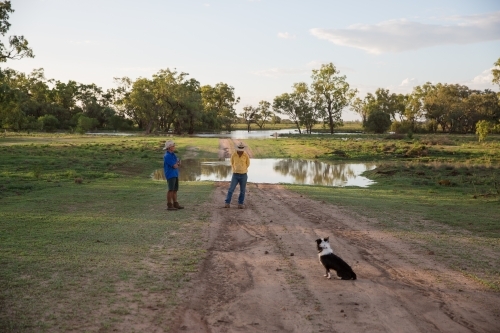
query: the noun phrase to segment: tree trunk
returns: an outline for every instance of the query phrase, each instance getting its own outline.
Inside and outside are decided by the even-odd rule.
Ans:
[[[331,107],[328,107],[328,111],[329,121],[330,134],[334,134],[334,125],[333,118],[332,114]]]
[[[299,133],[300,135],[301,133],[301,131],[300,126],[298,121],[294,122],[296,123]]]
[[[150,120],[147,125],[145,131],[146,134],[150,134],[151,133],[154,122],[153,120]]]
[[[189,123],[188,134],[193,134],[194,132],[194,118],[192,115],[189,120]]]

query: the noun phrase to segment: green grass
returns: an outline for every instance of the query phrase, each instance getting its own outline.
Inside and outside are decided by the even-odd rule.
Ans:
[[[196,269],[200,256],[193,256],[193,250],[201,240],[201,230],[206,225],[209,211],[201,208],[215,188],[208,182],[182,182],[178,200],[188,208],[168,215],[165,209],[165,183],[152,181],[151,173],[162,166],[163,146],[168,137],[151,136],[105,137],[46,134],[8,134],[0,137],[0,286],[0,332],[46,332],[70,330],[75,327],[96,327],[103,332],[112,331],[153,298],[162,311],[172,311],[179,302],[176,294]],[[256,158],[303,158],[342,162],[376,161],[378,168],[365,174],[377,183],[367,188],[342,188],[289,185],[290,189],[319,200],[341,206],[377,220],[375,226],[435,254],[436,259],[482,283],[491,290],[500,290],[500,203],[499,192],[500,138],[493,136],[480,145],[473,136],[416,136],[411,140],[405,138],[353,134],[346,138],[339,136],[301,136],[265,140],[253,139],[245,140]],[[197,158],[217,158],[218,138],[174,137],[180,158],[196,150]],[[159,319],[166,328],[170,319],[165,316]]]
[[[0,331],[60,331],[67,320],[84,327],[89,324],[86,320],[101,320],[116,313],[114,303],[123,283],[127,284],[128,293],[158,293],[169,302],[177,302],[175,293],[187,278],[186,274],[195,270],[198,263],[192,249],[201,241],[197,236],[206,221],[206,212],[191,210],[205,201],[212,189],[211,183],[183,183],[179,196],[190,209],[168,214],[165,209],[165,184],[140,177],[98,181],[79,185],[68,183],[56,189],[48,188],[2,199],[0,240],[2,273],[0,277],[2,303],[5,307],[0,316]],[[141,299],[136,300],[128,299],[127,304],[143,305]],[[96,318],[94,312],[97,308],[108,309]]]
[[[39,332],[64,331],[68,322],[81,328],[96,324],[102,331],[113,331],[114,323],[120,323],[131,310],[123,308],[123,304],[141,307],[145,298],[132,295],[156,295],[165,301],[164,307],[172,308],[177,302],[176,292],[189,278],[189,273],[197,269],[198,262],[192,250],[201,241],[199,236],[208,216],[206,212],[195,208],[205,202],[213,188],[211,183],[186,182],[180,185],[179,200],[190,208],[167,215],[165,199],[166,183],[152,181],[149,176],[154,169],[162,166],[163,146],[165,138],[136,137],[124,138],[94,138],[58,136],[42,136],[32,140],[28,137],[18,137],[0,141],[0,283],[0,332]],[[216,156],[216,140],[205,140],[197,146],[201,156]],[[176,138],[180,154],[189,149],[192,140]],[[168,317],[162,319],[168,327]]]

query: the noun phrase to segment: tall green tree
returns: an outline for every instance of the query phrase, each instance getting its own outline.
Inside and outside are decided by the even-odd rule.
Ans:
[[[22,36],[17,36],[13,35],[8,38],[8,46],[5,45],[3,41],[0,41],[0,62],[5,62],[9,59],[20,59],[26,57],[33,58],[34,54],[32,50],[28,45],[28,41]],[[5,37],[11,25],[8,21],[9,17],[9,14],[15,12],[11,5],[11,1],[0,1],[0,33],[2,37]]]
[[[142,129],[143,125],[142,120],[140,116],[137,112],[135,105],[132,103],[131,98],[132,87],[134,82],[130,78],[126,77],[120,78],[115,77],[114,81],[117,86],[117,88],[110,89],[110,93],[112,97],[112,103],[116,111],[118,116],[122,117],[125,119],[131,120],[133,124],[137,125],[138,128]]]
[[[406,102],[405,115],[406,119],[410,125],[410,130],[415,132],[419,123],[425,121],[425,116],[426,114],[424,106],[424,99],[431,91],[435,89],[435,86],[428,82],[423,85],[414,87],[412,93],[407,96]]]
[[[94,84],[79,84],[78,89],[77,98],[83,114],[89,118],[97,120],[97,127],[104,128],[107,122],[115,113],[114,109],[111,106],[111,97],[108,92],[104,92],[101,87]]]
[[[363,125],[365,122],[366,124],[366,122],[368,115],[368,111],[366,103],[367,102],[357,97],[355,98],[354,98],[351,104],[351,110],[361,116]]]
[[[375,92],[374,99],[372,107],[376,109],[386,113],[390,115],[392,121],[400,120],[399,121],[404,120],[405,112],[405,105],[406,99],[404,95],[400,94],[390,93],[389,89],[378,88]]]
[[[201,92],[204,116],[204,117],[213,127],[213,129],[220,130],[220,129],[231,130],[234,123],[237,117],[235,109],[236,105],[240,102],[240,98],[235,95],[234,87],[231,86],[226,83],[220,82],[214,86],[206,85],[201,87]]]
[[[57,117],[64,128],[75,128],[77,125],[77,114],[81,114],[83,109],[79,106],[80,84],[71,80],[66,83],[59,81],[52,82],[53,86],[49,94],[49,99],[53,108],[51,114]]]
[[[243,106],[243,111],[240,115],[245,121],[245,122],[247,126],[247,132],[250,132],[251,127],[251,123],[254,123],[258,112],[258,108],[248,105],[244,107]]]
[[[146,78],[139,78],[132,84],[132,88],[129,96],[125,101],[127,104],[127,109],[133,111],[135,118],[140,119],[140,124],[145,126],[145,133],[151,133],[155,124],[159,121],[158,104],[155,94],[152,81]]]
[[[312,128],[318,121],[319,118],[322,113],[321,105],[316,105],[316,100],[314,100],[313,96],[308,86],[305,82],[294,83],[293,88],[292,97],[299,111],[298,113],[299,115],[300,124],[306,127],[306,132],[311,134]]]
[[[181,112],[178,116],[178,123],[176,127],[182,130],[177,132],[186,131],[189,134],[193,134],[197,125],[202,117],[201,118],[203,108],[202,101],[201,91],[199,82],[193,78],[184,81],[181,86],[179,99],[181,100]]]
[[[424,98],[424,103],[425,115],[428,120],[436,122],[441,128],[443,132],[460,132],[461,125],[464,114],[464,102],[470,93],[468,87],[455,84],[455,85],[437,83],[435,87],[436,88],[429,91]]]
[[[201,120],[202,98],[200,85],[198,81],[186,78],[189,74],[168,69],[164,69],[154,74],[152,79],[140,78],[133,82],[128,78],[114,79],[120,86],[110,92],[119,113],[132,119],[148,133],[156,130],[169,131],[171,127],[177,133],[187,132],[193,134],[196,124]]]
[[[312,78],[313,80],[311,87],[314,94],[315,105],[322,113],[327,122],[330,129],[330,133],[333,134],[335,128],[342,125],[342,112],[350,103],[357,93],[356,89],[350,89],[350,87],[346,80],[346,76],[342,76],[332,62],[328,64],[323,64],[319,70],[313,70]]]
[[[287,116],[296,126],[299,133],[301,133],[300,122],[301,111],[300,106],[296,104],[296,100],[293,94],[288,93],[284,93],[275,97],[273,101],[273,108],[274,112]]]
[[[26,118],[21,107],[21,102],[25,97],[22,91],[16,87],[17,73],[15,70],[9,69],[2,70],[0,67],[0,128],[16,130],[22,129],[23,123],[26,123]]]
[[[257,111],[255,115],[255,123],[260,127],[258,128],[263,129],[265,125],[270,119],[273,113],[272,113],[271,109],[271,105],[272,104],[267,101],[264,100],[260,101],[258,107],[257,106]]]
[[[294,83],[292,87],[293,89],[291,93],[285,93],[276,97],[273,102],[273,108],[274,112],[288,116],[289,119],[295,123],[300,134],[301,134],[301,126],[305,126],[308,133],[310,133],[312,128],[318,121],[318,120],[322,115],[322,104],[318,104],[318,100],[315,100],[313,94],[305,82],[300,82],[298,83]]]

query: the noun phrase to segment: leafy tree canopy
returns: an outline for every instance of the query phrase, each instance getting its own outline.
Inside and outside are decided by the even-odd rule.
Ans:
[[[13,35],[8,38],[8,46],[5,45],[3,41],[0,41],[0,62],[5,62],[9,59],[20,59],[26,57],[33,58],[34,54],[32,50],[28,45],[28,41],[22,36],[17,36]],[[0,1],[0,33],[3,38],[6,35],[11,25],[8,21],[9,17],[9,14],[14,12],[11,5],[11,1]]]

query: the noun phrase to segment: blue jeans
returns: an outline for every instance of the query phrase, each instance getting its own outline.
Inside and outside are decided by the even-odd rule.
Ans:
[[[225,203],[230,204],[233,193],[238,183],[240,186],[240,193],[238,199],[238,204],[244,204],[245,194],[247,179],[248,178],[246,173],[244,174],[239,174],[233,173],[230,185],[225,202]]]

